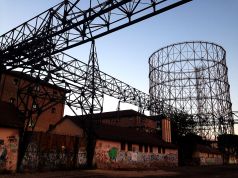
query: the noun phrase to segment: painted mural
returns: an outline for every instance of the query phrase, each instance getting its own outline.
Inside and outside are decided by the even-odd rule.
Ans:
[[[158,154],[150,153],[134,152],[130,151],[126,152],[127,151],[121,151],[117,148],[116,147],[112,147],[107,150],[97,149],[96,148],[95,155],[95,161],[96,165],[98,168],[107,169],[130,169],[132,168],[155,169],[161,166],[177,166],[178,164],[178,159],[177,154]]]
[[[2,170],[6,169],[7,154],[7,149],[5,145],[4,144],[4,140],[1,139],[0,142],[0,170]]]
[[[17,163],[18,145],[18,140],[19,140],[18,136],[8,136],[4,139],[0,139],[0,171],[8,170],[9,171],[15,171],[16,169]]]
[[[86,166],[87,160],[87,155],[86,148],[84,149],[79,149],[78,156],[78,162],[77,160],[78,167],[81,167]]]

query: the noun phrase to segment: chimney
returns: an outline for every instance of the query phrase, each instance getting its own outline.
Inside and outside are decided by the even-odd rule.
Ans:
[[[166,117],[163,117],[161,121],[162,133],[162,138],[165,142],[169,142],[170,144],[171,140],[171,126],[170,119]]]

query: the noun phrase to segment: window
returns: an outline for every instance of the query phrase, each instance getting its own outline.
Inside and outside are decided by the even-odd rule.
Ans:
[[[51,129],[55,128],[55,125],[51,124],[49,124],[49,130],[53,130]]]
[[[17,85],[19,81],[17,78],[14,78],[13,83],[15,85]]]
[[[140,144],[139,147],[139,151],[142,152],[143,152],[143,145]]]
[[[136,145],[132,146],[132,151],[134,152],[138,152],[139,150],[138,151],[138,146],[134,146]]]
[[[35,88],[36,91],[40,91],[40,86],[38,85],[36,85]]]
[[[153,151],[153,146],[149,146],[149,149],[152,154]]]
[[[125,150],[125,143],[121,143],[121,150]]]
[[[4,145],[4,140],[2,139],[0,139],[0,145]]]
[[[15,102],[15,98],[11,97],[9,101],[10,103],[14,103]]]
[[[102,148],[102,143],[100,141],[98,144],[99,149],[100,148]]]
[[[53,90],[53,95],[57,95],[57,91]]]
[[[51,113],[56,113],[56,108],[54,107],[52,108],[51,109]]]
[[[161,153],[161,147],[158,147],[158,153]]]
[[[128,143],[128,151],[132,151],[132,144],[130,143]]]
[[[148,152],[148,147],[149,146],[145,145],[145,152]]]
[[[34,103],[33,102],[32,108],[35,109],[37,108],[37,105]]]

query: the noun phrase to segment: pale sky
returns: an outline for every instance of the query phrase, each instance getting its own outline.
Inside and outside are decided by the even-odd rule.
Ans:
[[[125,82],[138,89],[148,93],[149,87],[149,82],[148,75],[149,71],[148,58],[153,52],[165,46],[178,42],[199,40],[217,43],[223,47],[227,53],[228,76],[230,84],[231,94],[231,99],[234,111],[238,111],[238,71],[237,73],[238,62],[238,0],[196,0],[139,23],[96,40],[100,69],[104,72],[115,77],[120,80]],[[0,36],[4,33],[36,15],[62,1],[60,0],[0,0]],[[85,45],[80,46],[68,51],[69,54],[87,63],[90,43]],[[116,109],[117,103],[110,100],[109,103],[105,103],[105,111]]]

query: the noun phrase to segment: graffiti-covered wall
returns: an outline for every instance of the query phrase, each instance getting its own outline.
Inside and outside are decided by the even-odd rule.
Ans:
[[[223,159],[221,154],[215,154],[209,153],[211,154],[207,153],[195,152],[194,157],[194,162],[200,165],[222,165],[223,163]]]
[[[0,128],[0,172],[5,171],[16,171],[17,165],[18,152],[19,138],[19,131],[16,129]]]
[[[50,170],[69,169],[76,168],[82,166],[86,164],[86,159],[85,161],[86,156],[85,147],[83,147],[82,139],[78,137],[60,135],[52,134],[48,134],[40,132],[34,132],[33,136],[29,137],[29,143],[20,167],[21,171],[27,171],[46,170]]]
[[[178,164],[178,159],[177,150],[168,150],[170,151],[163,153],[165,154],[155,153],[148,153],[136,151],[125,151],[120,149],[120,143],[118,142],[112,142],[100,140],[98,140],[96,144],[94,159],[94,163],[95,163],[97,168],[106,169],[157,169],[161,167],[168,166],[177,166]]]

